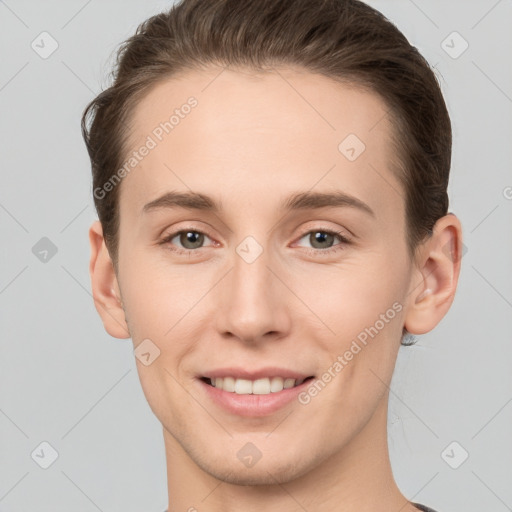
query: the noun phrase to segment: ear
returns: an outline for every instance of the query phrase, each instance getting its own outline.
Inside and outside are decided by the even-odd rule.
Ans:
[[[102,227],[100,221],[95,221],[91,226],[89,230],[89,237],[91,252],[89,268],[93,297],[95,306],[102,320],[105,330],[113,337],[122,339],[129,338],[130,335],[121,299],[120,290],[112,261],[109,254],[104,240]]]
[[[452,304],[455,294],[459,277],[463,246],[462,241],[462,228],[459,220],[454,214],[450,213],[436,221],[431,237],[418,249],[416,260],[416,270],[413,275],[409,292],[410,300],[405,318],[405,328],[412,334],[423,334],[432,330],[443,318]]]

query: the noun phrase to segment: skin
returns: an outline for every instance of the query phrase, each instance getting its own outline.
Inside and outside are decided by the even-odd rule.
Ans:
[[[378,96],[296,68],[281,68],[268,73],[212,67],[185,72],[156,86],[137,106],[133,120],[132,148],[138,148],[161,121],[193,95],[199,103],[122,181],[120,195],[119,266],[114,270],[98,221],[90,227],[90,271],[95,304],[108,333],[117,338],[131,337],[135,348],[148,337],[161,352],[149,367],[136,360],[140,381],[149,405],[162,424],[166,451],[170,511],[330,511],[418,511],[400,492],[391,474],[386,429],[389,388],[404,325],[413,335],[429,332],[442,320],[454,299],[460,268],[461,224],[453,213],[439,219],[431,236],[410,260],[406,245],[404,193],[391,168],[395,158],[387,109]],[[196,377],[207,369],[231,366],[254,368],[281,366],[319,377],[349,348],[356,336],[377,321],[396,302],[403,307],[353,359],[305,406],[297,401],[263,418],[240,417],[222,410],[205,395]],[[352,207],[330,207],[288,212],[281,210],[284,199],[294,192],[340,190],[362,200],[374,211],[375,217]],[[223,204],[219,213],[181,208],[164,208],[141,214],[143,206],[169,190],[202,192]],[[349,133],[357,134],[367,147],[352,163],[337,148]],[[234,250],[249,235],[264,249],[255,261],[249,264]],[[197,249],[178,236],[163,245],[157,242],[182,229],[205,233],[203,246]],[[253,467],[245,467],[236,454],[249,441],[263,454]],[[352,241],[345,244],[335,237],[315,246],[315,232],[339,231]],[[184,250],[194,254],[177,254],[172,248]]]

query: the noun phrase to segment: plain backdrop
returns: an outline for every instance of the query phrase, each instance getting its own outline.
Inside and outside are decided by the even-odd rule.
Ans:
[[[0,216],[2,244],[0,282],[1,348],[0,367],[0,511],[162,512],[167,504],[166,472],[161,425],[149,409],[138,380],[131,340],[116,340],[105,333],[90,296],[88,227],[96,217],[92,199],[90,164],[80,132],[80,118],[86,103],[107,86],[114,49],[148,17],[171,6],[171,1],[97,0],[0,1]],[[392,384],[389,418],[389,444],[395,478],[407,498],[430,505],[441,512],[512,511],[512,334],[512,151],[512,3],[508,0],[449,1],[437,0],[375,0],[368,2],[388,16],[435,67],[452,116],[454,140],[449,209],[458,215],[463,225],[465,250],[457,295],[449,313],[433,331],[418,338],[416,346],[401,348]]]

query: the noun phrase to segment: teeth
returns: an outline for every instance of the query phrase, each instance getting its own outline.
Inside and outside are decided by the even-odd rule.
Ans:
[[[270,391],[273,392],[278,392],[282,390],[284,388],[283,384],[284,380],[280,377],[273,377],[270,381]]]
[[[239,394],[258,394],[262,395],[279,392],[284,389],[288,389],[303,383],[304,379],[297,380],[290,378],[283,379],[282,377],[263,378],[252,381],[247,379],[236,379],[232,377],[227,377],[221,378],[217,377],[217,378],[210,379],[212,386],[222,390]]]
[[[231,377],[226,377],[220,380],[222,380],[223,381],[219,387],[226,391],[233,392],[235,391],[235,379]]]
[[[269,394],[271,391],[270,380],[267,378],[261,378],[263,379],[258,379],[253,382],[252,385],[252,393],[255,394]]]
[[[248,394],[252,393],[252,383],[250,380],[242,379],[236,379],[235,382],[235,393],[240,394]],[[217,380],[216,378],[216,384],[217,382],[218,378]]]
[[[293,387],[295,384],[295,379],[288,378],[284,380],[284,387],[285,389]]]

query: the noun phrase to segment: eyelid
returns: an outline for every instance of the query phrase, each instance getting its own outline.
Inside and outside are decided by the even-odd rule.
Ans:
[[[328,233],[339,237],[347,243],[352,241],[352,236],[345,231],[347,230],[341,230],[337,228],[332,228],[324,226],[314,226],[304,230],[297,240],[303,238],[304,236],[313,232],[319,232]]]
[[[324,249],[319,249],[312,247],[301,247],[306,252],[314,255],[327,256],[331,256],[338,251],[346,249],[348,245],[352,244],[352,237],[348,236],[346,233],[335,228],[328,228],[320,226],[315,226],[303,231],[302,235],[299,236],[294,243],[294,245],[303,238],[311,233],[318,232],[327,233],[339,238],[340,243]]]
[[[177,236],[184,232],[193,232],[205,235],[207,237],[211,240],[218,244],[218,242],[209,234],[208,230],[191,226],[186,226],[175,229],[167,234],[164,234],[160,240],[158,241],[158,245],[170,245],[170,241]],[[185,249],[186,248],[177,247],[170,250],[179,253],[184,253],[191,254],[198,251],[198,249]],[[199,248],[200,249],[206,248],[203,246]],[[216,244],[211,245],[206,247],[209,247]]]
[[[301,234],[294,243],[295,244],[310,233],[318,232],[327,233],[339,238],[340,243],[325,249],[319,249],[311,247],[302,247],[308,252],[317,254],[321,253],[326,254],[331,254],[336,251],[341,249],[352,242],[352,237],[344,231],[341,231],[335,228],[329,228],[321,226],[314,226],[304,230],[303,230]],[[160,245],[170,245],[171,240],[182,233],[187,232],[193,232],[205,235],[207,237],[215,243],[211,245],[199,247],[198,249],[189,249],[177,247],[170,249],[174,252],[179,253],[185,253],[189,255],[193,253],[198,253],[200,249],[213,246],[219,243],[209,234],[208,230],[198,228],[191,226],[186,226],[174,230],[167,234],[163,235],[162,239],[157,243]]]

